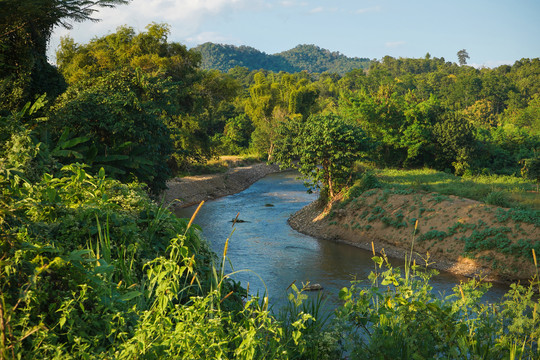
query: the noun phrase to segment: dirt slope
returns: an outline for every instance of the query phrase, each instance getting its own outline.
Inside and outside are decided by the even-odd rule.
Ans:
[[[472,200],[432,193],[411,192],[386,189],[373,189],[365,192],[355,199],[337,199],[324,209],[316,202],[309,205],[292,216],[289,220],[292,227],[301,232],[324,239],[344,242],[370,250],[372,240],[379,252],[383,247],[388,255],[403,258],[406,251],[410,251],[416,220],[418,220],[414,244],[418,264],[429,254],[429,263],[433,263],[433,267],[470,277],[479,276],[486,280],[504,282],[528,279],[536,272],[531,249],[534,246],[539,256],[540,242],[539,219],[532,218],[525,212],[494,207]]]

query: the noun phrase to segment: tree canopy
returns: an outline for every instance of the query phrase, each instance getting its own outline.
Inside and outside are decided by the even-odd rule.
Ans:
[[[47,62],[46,50],[53,28],[57,26],[71,27],[73,22],[89,21],[99,21],[92,16],[98,7],[112,7],[129,2],[127,0],[0,0],[0,110],[5,112],[14,107],[21,108],[24,103],[43,93],[48,93],[51,99],[65,90],[64,80],[57,73],[56,69]]]
[[[254,48],[246,46],[239,46],[216,44],[207,42],[194,48],[194,50],[200,52],[203,60],[201,66],[204,69],[214,69],[226,72],[235,67],[245,67],[251,70],[258,70],[262,69],[275,72],[285,71],[283,72],[294,73],[304,71],[311,73],[321,73],[325,72],[336,73],[342,75],[354,69],[368,69],[371,60],[367,58],[348,57],[338,52],[332,52],[314,45],[299,45],[292,49],[278,53],[269,55]]]
[[[296,127],[287,126],[282,124],[279,131],[284,134],[281,141],[276,144],[276,148],[273,154],[273,161],[285,167],[296,166],[311,187],[319,187],[320,183],[331,198],[341,190],[351,180],[353,163],[360,159],[369,148],[369,143],[362,129],[336,115],[315,115],[310,117],[304,122],[296,123]],[[297,158],[298,164],[293,163]]]

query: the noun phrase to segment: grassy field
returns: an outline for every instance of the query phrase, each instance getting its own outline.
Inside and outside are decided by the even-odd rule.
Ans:
[[[536,190],[536,184],[529,180],[512,176],[494,175],[481,175],[466,177],[460,177],[431,169],[402,170],[390,169],[375,169],[375,174],[381,182],[392,187],[416,188],[421,190],[437,192],[446,195],[454,195],[479,201],[503,207],[511,207],[540,211],[540,195]]]

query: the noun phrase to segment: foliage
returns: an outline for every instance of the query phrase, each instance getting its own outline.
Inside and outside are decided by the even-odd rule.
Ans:
[[[221,145],[221,153],[235,155],[241,153],[243,150],[248,148],[250,144],[251,133],[253,132],[253,123],[243,114],[236,117],[228,119],[225,125],[223,136],[220,137]]]
[[[463,175],[470,166],[471,158],[475,149],[474,137],[470,125],[463,119],[459,117],[453,118],[450,117],[441,122],[436,124],[433,130],[436,144],[436,148],[439,155],[435,160],[439,168],[443,168],[453,167],[455,175]]]
[[[78,357],[91,347],[96,354],[101,351],[125,331],[132,321],[129,309],[138,303],[145,286],[141,281],[147,260],[164,252],[170,239],[183,230],[185,234],[182,240],[203,268],[211,259],[207,246],[192,232],[185,233],[186,223],[154,205],[138,184],[123,185],[117,181],[106,178],[103,171],[96,177],[89,176],[80,166],[68,166],[63,169],[67,176],[57,178],[47,174],[37,184],[31,184],[13,172],[3,172],[0,177],[3,203],[1,248],[4,265],[2,269],[2,304],[8,317],[1,337],[9,339],[6,349],[23,354],[39,354],[46,357],[59,356],[63,353]]]
[[[35,96],[47,93],[53,98],[65,90],[65,83],[54,66],[48,63],[46,53],[46,48],[55,25],[71,28],[72,22],[80,22],[88,20],[96,20],[92,16],[97,7],[113,7],[120,4],[125,4],[128,0],[28,0],[24,1],[12,0],[1,0],[0,6],[0,113],[20,108],[28,101],[33,101]]]
[[[254,83],[249,89],[250,96],[245,103],[245,112],[252,120],[255,127],[252,136],[252,147],[260,154],[268,153],[269,161],[273,155],[275,142],[279,137],[276,131],[280,124],[286,125],[289,121],[297,121],[301,119],[305,119],[314,111],[317,98],[317,90],[309,85],[308,80],[299,75],[281,74],[277,77],[271,74],[267,76],[261,72],[257,72],[254,76]]]
[[[292,166],[294,158],[299,158],[297,168],[307,180],[310,186],[318,188],[320,183],[328,192],[331,199],[338,192],[351,180],[353,164],[369,146],[366,138],[362,130],[356,126],[348,123],[343,118],[333,115],[318,115],[308,118],[300,127],[297,132],[291,131],[292,137],[288,143],[280,143],[276,149],[273,161],[284,167]],[[287,128],[281,131],[288,132]]]
[[[327,308],[323,293],[319,292],[314,296],[309,296],[306,294],[293,283],[288,294],[288,300],[284,306],[278,309],[275,317],[283,326],[285,339],[295,339],[300,333],[297,329],[298,327],[293,325],[300,318],[305,317],[306,321],[302,324],[301,336],[298,340],[298,346],[291,349],[289,353],[291,358],[306,359],[320,359],[322,360],[341,359],[345,350],[341,343],[342,329],[340,324],[332,319],[333,315]],[[304,289],[308,284],[303,285]]]
[[[134,78],[124,73],[111,73],[86,83],[79,83],[71,87],[59,100],[52,110],[50,124],[53,133],[60,133],[67,128],[75,136],[86,136],[90,138],[80,150],[84,155],[85,160],[95,172],[102,167],[119,179],[128,180],[134,178],[149,185],[151,190],[157,191],[165,188],[165,183],[170,173],[167,163],[172,153],[171,133],[163,118],[163,114],[167,112],[167,107],[160,104],[167,104],[171,85],[156,78],[148,78],[143,75]]]
[[[6,169],[13,168],[25,168],[30,176],[34,175],[32,169],[31,162],[35,159],[39,152],[39,148],[35,144],[32,138],[32,128],[37,126],[44,118],[40,116],[40,110],[46,105],[45,96],[41,96],[33,103],[28,102],[21,110],[14,112],[10,115],[0,117],[0,148],[0,168]]]
[[[381,85],[375,93],[369,93],[364,90],[347,95],[343,95],[340,101],[340,110],[356,121],[377,144],[373,151],[372,157],[381,164],[395,166],[401,166],[424,165],[433,163],[436,154],[434,146],[436,136],[433,129],[441,120],[442,109],[438,100],[433,95],[426,100],[417,98],[415,93],[410,92],[405,96],[400,96],[394,87]]]
[[[340,291],[340,297],[345,304],[337,309],[338,317],[350,325],[349,330],[352,359],[376,359],[385,358],[400,359],[423,358],[487,358],[491,359],[516,358],[537,358],[539,353],[537,340],[540,333],[540,320],[537,315],[538,301],[533,295],[540,283],[536,276],[529,287],[513,284],[501,304],[486,304],[480,299],[490,285],[473,280],[456,286],[451,294],[441,298],[433,293],[428,281],[435,273],[410,262],[403,276],[400,270],[392,267],[384,254],[372,257],[376,268],[370,275],[371,286],[365,287],[358,282]]]
[[[464,49],[463,49],[457,52],[457,54],[458,60],[460,65],[466,65],[467,63],[467,59],[469,59],[470,58],[467,51]]]
[[[363,193],[368,190],[376,188],[380,188],[382,185],[379,181],[377,177],[370,171],[365,171],[353,184],[353,185],[348,188],[343,200],[345,201],[354,199],[358,197]]]
[[[332,52],[328,50],[320,48],[314,45],[299,45],[292,49],[275,54],[269,55],[251,47],[247,46],[238,46],[218,44],[208,42],[193,48],[201,54],[202,60],[201,68],[206,69],[214,69],[226,72],[236,67],[244,67],[250,70],[258,70],[263,69],[275,72],[282,72],[295,73],[305,71],[312,73],[320,73],[327,72],[336,73],[342,75],[356,68],[365,68],[369,67],[370,59],[366,58],[350,58],[338,52]]]
[[[165,78],[170,77],[172,81],[182,81],[183,91],[177,95],[185,97],[181,102],[189,104],[188,88],[199,76],[196,71],[200,59],[197,53],[190,51],[183,45],[173,42],[167,42],[170,31],[169,25],[153,23],[146,26],[146,31],[137,34],[132,27],[124,26],[118,28],[114,33],[91,40],[88,44],[81,45],[76,43],[69,37],[62,38],[61,43],[56,55],[59,70],[70,84],[87,79],[101,76],[109,72],[120,71],[129,71],[133,73],[137,70],[151,76]]]
[[[525,159],[521,162],[523,163],[522,174],[526,177],[537,182],[537,193],[538,191],[538,187],[540,183],[540,156],[535,156],[537,157],[529,159]]]
[[[93,40],[81,46],[69,38],[62,39],[61,46],[57,53],[59,69],[73,87],[83,88],[99,79],[120,73],[127,78],[142,79],[145,84],[154,84],[152,89],[144,88],[145,94],[146,105],[153,105],[152,111],[154,115],[162,118],[172,135],[174,152],[168,162],[162,161],[175,173],[187,170],[192,164],[203,163],[216,154],[216,146],[228,120],[242,114],[233,103],[239,92],[239,85],[231,76],[214,71],[202,71],[198,69],[200,58],[199,54],[178,43],[168,41],[170,30],[168,25],[152,23],[147,26],[145,31],[136,34],[133,28],[125,26],[118,28],[116,32]]]

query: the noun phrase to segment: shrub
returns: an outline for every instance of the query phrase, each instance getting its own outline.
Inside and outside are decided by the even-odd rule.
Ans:
[[[359,197],[363,193],[368,190],[382,187],[381,184],[376,176],[373,172],[367,171],[357,180],[354,183],[347,191],[344,197],[346,201],[348,199],[353,199]]]
[[[136,309],[143,308],[153,301],[152,289],[146,279],[149,263],[163,254],[180,251],[182,255],[177,261],[177,268],[185,268],[178,275],[178,282],[189,282],[187,275],[199,270],[201,288],[209,287],[209,267],[213,259],[207,244],[197,235],[195,227],[188,230],[185,220],[178,219],[168,211],[154,204],[138,183],[124,184],[106,177],[103,169],[96,178],[86,173],[80,164],[63,167],[64,177],[56,177],[46,174],[37,184],[31,184],[12,172],[4,171],[0,176],[2,207],[0,226],[0,254],[3,264],[0,270],[1,303],[8,318],[0,319],[6,325],[0,335],[7,339],[7,349],[29,358],[36,356],[49,357],[68,355],[79,357],[90,351],[95,354],[105,351],[115,342],[127,336],[139,317]],[[191,294],[199,293],[194,287],[175,296],[184,302]]]
[[[500,191],[492,191],[486,196],[485,201],[486,204],[502,207],[506,208],[511,207],[511,204],[508,196],[506,192]]]
[[[173,89],[172,85],[157,78],[150,78],[143,75],[136,76],[126,73],[114,72],[104,76],[71,86],[59,99],[52,110],[50,124],[53,130],[58,136],[67,128],[76,136],[86,136],[90,138],[82,152],[86,163],[90,165],[95,174],[102,166],[111,175],[123,181],[131,181],[135,179],[148,185],[152,191],[156,192],[165,188],[165,183],[171,172],[167,164],[173,152],[170,128],[166,126],[164,117],[170,106],[166,106],[167,96],[172,97]]]

